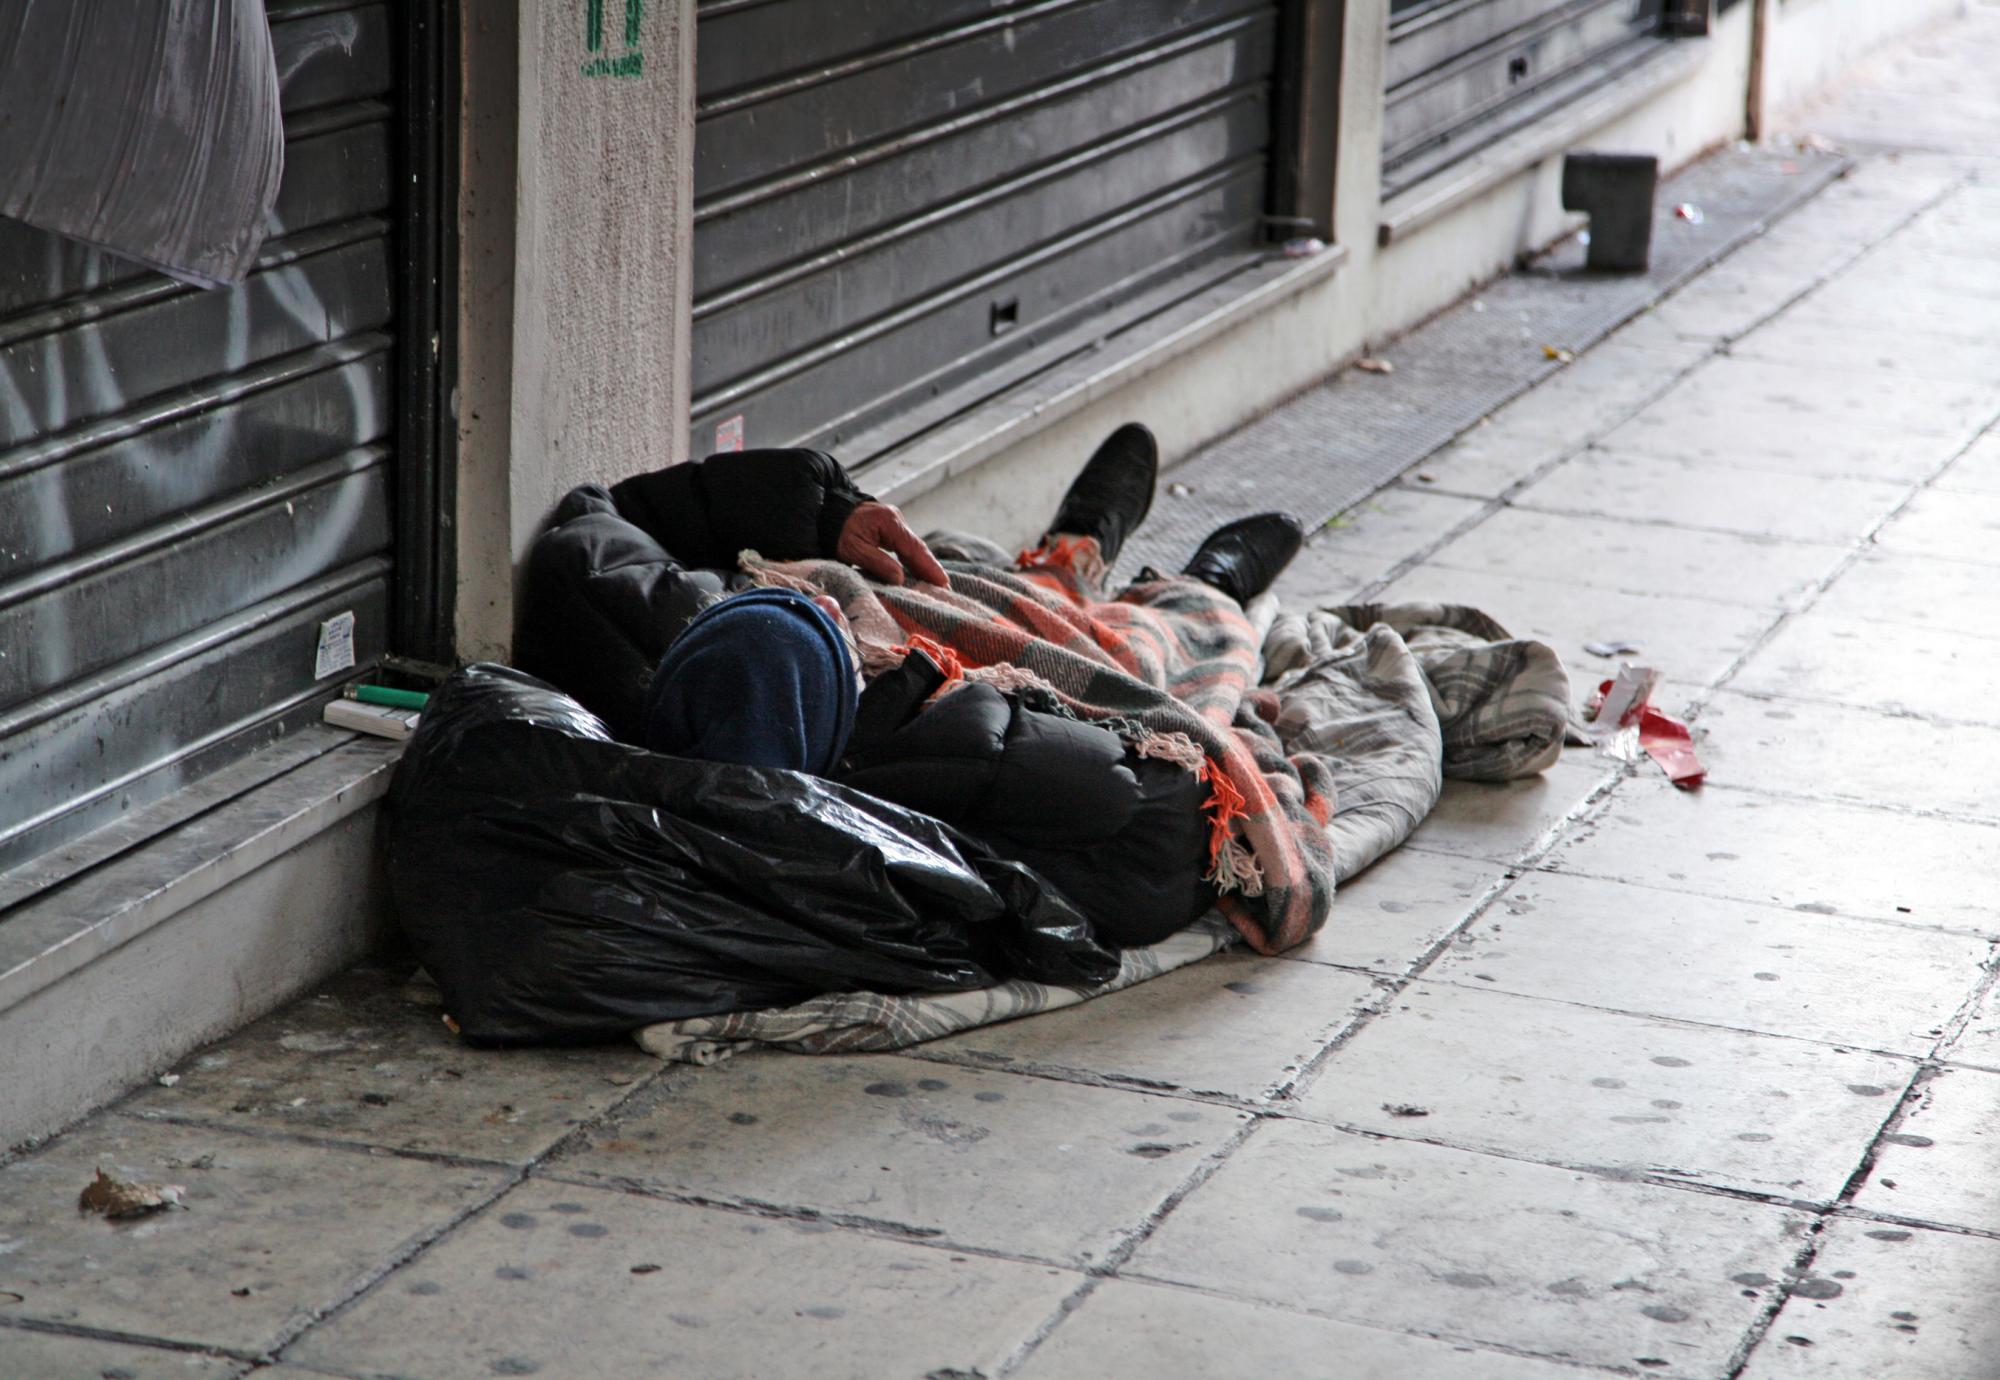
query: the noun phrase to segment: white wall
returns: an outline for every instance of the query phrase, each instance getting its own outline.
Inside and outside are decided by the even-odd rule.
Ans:
[[[1762,0],[1771,9],[1769,44],[1762,97],[1766,111],[1778,111],[1810,99],[1845,69],[1866,59],[1883,41],[1927,28],[1964,12],[1965,0]]]

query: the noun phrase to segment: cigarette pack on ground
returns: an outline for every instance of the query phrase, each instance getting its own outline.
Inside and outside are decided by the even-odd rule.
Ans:
[[[355,699],[340,698],[330,702],[323,712],[323,719],[327,724],[394,740],[406,740],[419,722],[420,711],[365,703]]]

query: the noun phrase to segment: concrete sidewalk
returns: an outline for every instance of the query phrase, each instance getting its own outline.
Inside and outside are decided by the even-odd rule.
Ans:
[[[1574,1375],[1972,1377],[2000,1374],[2000,1074],[2000,716],[1994,598],[2000,540],[2000,6],[1963,23],[1895,51],[1800,124],[1857,152],[1856,173],[1318,536],[1281,587],[1287,599],[1439,598],[1475,604],[1564,654],[1580,690],[1611,667],[1583,644],[1630,638],[1704,730],[1710,782],[1696,794],[1576,749],[1546,778],[1505,788],[1454,785],[1411,843],[1346,888],[1324,933],[1280,960],[1231,953],[1084,1006],[881,1058],[746,1057],[716,1069],[663,1068],[635,1049],[487,1054],[459,1046],[420,997],[365,971],[275,1015],[0,1171],[0,1376],[586,1376],[929,1377],[1403,1376],[1541,1380]],[[117,1226],[74,1209],[97,1166],[186,1186],[191,1208]]]

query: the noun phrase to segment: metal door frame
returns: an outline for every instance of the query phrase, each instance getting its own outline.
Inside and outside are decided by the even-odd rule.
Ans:
[[[1282,0],[1275,74],[1267,217],[1273,241],[1311,234],[1331,244],[1334,239],[1334,191],[1340,129],[1339,108],[1343,66],[1343,34],[1346,0]]]
[[[460,21],[458,0],[403,0],[404,36],[399,56],[400,116],[400,174],[396,232],[397,396],[391,659],[408,669],[449,666],[453,661],[456,570],[455,526],[457,439],[450,392],[457,373],[457,316],[458,238],[455,232],[458,182],[460,83]]]

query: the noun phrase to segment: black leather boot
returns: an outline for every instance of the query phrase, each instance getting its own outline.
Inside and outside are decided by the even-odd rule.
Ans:
[[[1099,447],[1068,490],[1049,529],[1049,536],[1094,536],[1107,567],[1114,561],[1125,540],[1140,524],[1150,509],[1157,480],[1158,452],[1153,434],[1142,424],[1128,423],[1118,428]]]
[[[1212,532],[1202,543],[1182,573],[1218,589],[1245,605],[1268,588],[1301,549],[1305,527],[1299,519],[1287,513],[1269,512],[1238,519]]]

